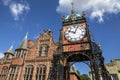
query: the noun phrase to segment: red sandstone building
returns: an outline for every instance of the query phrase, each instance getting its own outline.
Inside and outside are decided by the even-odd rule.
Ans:
[[[57,50],[56,52],[58,45],[57,47],[57,43],[55,43],[53,38],[52,36],[52,32],[49,30],[45,30],[43,34],[40,34],[40,35],[36,41],[30,40],[27,39],[27,35],[26,35],[21,44],[15,51],[11,50],[14,48],[10,47],[7,52],[4,53],[4,57],[0,60],[0,80],[47,80],[48,78],[52,63],[53,55],[56,54]],[[80,80],[77,74],[76,75],[76,71],[72,70],[71,73],[71,77],[70,75],[71,80]]]

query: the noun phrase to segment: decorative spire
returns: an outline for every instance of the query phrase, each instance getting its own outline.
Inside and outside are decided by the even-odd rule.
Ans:
[[[28,33],[29,32],[27,32],[20,46],[19,45],[19,49],[22,48],[23,49],[27,49],[27,45],[28,39],[27,40]]]
[[[98,46],[101,51],[101,45],[99,41]]]
[[[76,73],[77,71],[75,65],[74,65],[70,67],[70,72],[72,72]]]
[[[73,2],[71,3],[72,7],[71,14],[74,14],[75,13],[74,8],[74,3]]]
[[[7,53],[13,53],[13,45],[11,45],[9,49],[8,48]]]
[[[82,13],[82,17],[86,17],[86,12],[84,10]]]

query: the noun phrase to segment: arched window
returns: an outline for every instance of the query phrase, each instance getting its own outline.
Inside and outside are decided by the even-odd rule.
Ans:
[[[2,71],[0,75],[0,80],[6,80],[6,79],[8,72],[8,67],[6,66],[5,65],[2,69]]]
[[[31,65],[29,65],[25,67],[25,69],[24,80],[32,80],[33,72],[34,67]]]
[[[46,66],[44,65],[41,65],[37,66],[36,76],[36,80],[45,80],[46,74]]]
[[[7,80],[17,80],[18,73],[19,71],[19,67],[17,66],[11,66],[10,69],[9,74],[7,78]]]

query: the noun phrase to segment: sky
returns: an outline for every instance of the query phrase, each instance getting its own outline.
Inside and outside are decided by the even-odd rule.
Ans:
[[[28,39],[31,39],[36,40],[39,35],[39,33],[41,33],[46,29],[50,29],[53,33],[53,35],[55,42],[58,42],[59,36],[59,32],[62,27],[62,22],[61,17],[64,16],[70,15],[71,9],[72,8],[71,3],[72,1],[74,4],[74,9],[77,14],[81,14],[83,10],[84,11],[85,11],[87,15],[86,17],[87,19],[87,23],[89,26],[89,27],[92,37],[96,43],[100,43],[101,44],[101,48],[103,52],[103,56],[105,57],[105,63],[111,62],[110,61],[111,59],[120,58],[120,53],[119,55],[120,49],[120,42],[119,44],[120,38],[120,0],[0,0],[0,57],[3,57],[4,54],[3,53],[7,51],[10,46],[13,45],[14,47],[14,51],[19,46],[26,33],[28,33]],[[81,65],[79,64],[77,63],[77,65]],[[85,71],[83,68],[83,72]]]

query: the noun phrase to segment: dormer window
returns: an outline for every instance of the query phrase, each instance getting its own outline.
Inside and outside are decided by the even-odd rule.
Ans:
[[[39,56],[43,55],[42,54],[42,46],[40,46],[39,49]]]
[[[47,44],[45,47],[45,56],[49,56],[48,55],[49,46]]]
[[[39,56],[48,56],[49,45],[43,44],[45,45],[40,45],[39,50]]]

